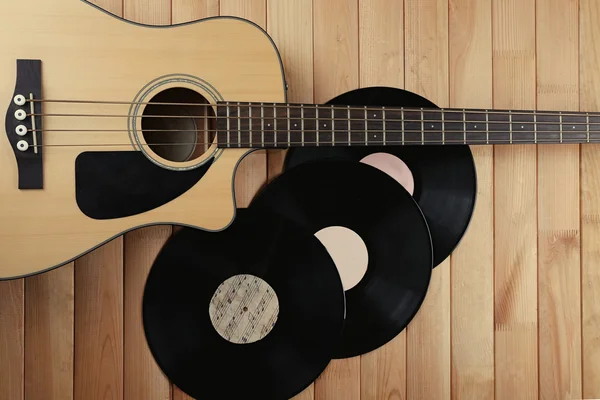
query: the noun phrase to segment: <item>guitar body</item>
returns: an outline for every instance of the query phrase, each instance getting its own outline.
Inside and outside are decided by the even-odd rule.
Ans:
[[[233,18],[212,18],[174,27],[153,27],[133,24],[110,15],[83,1],[73,0],[26,0],[26,6],[21,2],[2,1],[0,5],[0,96],[7,110],[6,135],[0,139],[0,279],[23,277],[63,265],[125,232],[149,224],[175,224],[216,231],[227,227],[235,216],[233,181],[238,162],[252,149],[219,149],[214,144],[208,145],[213,120],[205,116],[215,111],[210,107],[147,105],[152,101],[168,103],[185,98],[214,105],[218,101],[285,102],[286,84],[278,51],[264,31],[247,21]],[[22,95],[45,100],[74,100],[70,103],[46,101],[34,103],[33,115],[22,121],[15,121],[14,112],[19,108],[30,114],[30,104],[20,107],[12,100],[19,88],[19,74],[26,78],[37,71],[41,77],[41,94],[33,88]],[[38,155],[28,150],[21,171],[17,161],[21,153],[15,149],[17,123],[32,129],[33,122],[40,131],[36,136]],[[176,131],[181,134],[180,145],[169,147],[164,134]],[[19,71],[16,60],[41,60],[27,64]],[[160,119],[166,112],[184,118]],[[148,128],[156,133],[144,136],[139,127]],[[206,140],[202,141],[191,130],[202,131]],[[22,137],[32,144],[32,132]],[[201,143],[190,147],[190,140]],[[95,103],[98,99],[114,103]]]

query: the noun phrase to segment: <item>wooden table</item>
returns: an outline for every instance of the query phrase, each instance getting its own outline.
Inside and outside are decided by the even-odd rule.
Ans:
[[[518,146],[472,147],[478,170],[478,203],[469,231],[454,254],[435,270],[426,302],[411,325],[394,340],[376,352],[352,359],[332,362],[323,375],[297,398],[308,399],[588,399],[600,397],[600,147],[571,145],[549,146]],[[131,20],[157,24],[177,23],[218,14],[243,16],[268,29],[282,53],[290,86],[290,102],[324,102],[342,92],[362,86],[383,85],[405,88],[427,97],[441,106],[554,109],[600,111],[600,3],[592,0],[503,0],[96,0],[99,5]],[[172,232],[171,227],[152,227],[126,234],[72,264],[32,278],[0,283],[0,399],[162,399],[188,398],[165,378],[148,352],[141,322],[140,304],[145,278],[155,254]],[[240,206],[246,205],[258,188],[280,171],[282,154],[258,152],[245,159],[235,184]]]

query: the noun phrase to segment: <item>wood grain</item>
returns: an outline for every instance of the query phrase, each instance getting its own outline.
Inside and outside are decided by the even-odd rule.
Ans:
[[[73,384],[74,362],[73,356],[74,336],[74,263],[69,264],[46,273],[27,278],[25,282],[25,332],[25,372],[25,399],[30,400],[67,400],[73,398]]]
[[[404,88],[404,37],[403,33],[404,17],[404,1],[390,0],[359,0],[359,53],[360,87],[375,86],[379,85],[400,88]],[[361,399],[383,398],[390,399],[405,399],[406,393],[406,330],[403,330],[397,337],[379,349],[361,356],[361,368],[360,393]]]
[[[313,39],[313,11],[312,1],[298,0],[268,0],[267,21],[268,32],[278,47],[282,58],[288,84],[287,98],[289,102],[310,103],[314,102]],[[268,151],[268,181],[273,180],[282,172],[286,151],[276,149]]]
[[[582,286],[582,374],[583,398],[600,398],[600,268],[600,253],[597,248],[600,241],[600,174],[600,145],[590,145],[581,147],[581,208]],[[600,39],[600,28],[597,17],[600,13],[600,5],[595,0],[581,0],[580,19],[580,71],[581,111],[597,111],[600,106],[600,51],[597,44]]]
[[[538,147],[538,232],[539,254],[538,268],[539,328],[539,397],[545,399],[581,398],[581,357],[580,204],[579,145],[551,145]],[[537,89],[539,109],[579,110],[579,63],[578,54],[579,18],[578,1],[549,0],[544,2],[537,2]]]
[[[160,369],[148,347],[142,322],[142,305],[144,289],[147,276],[158,253],[171,234],[172,228],[168,226],[143,228],[127,234],[124,239],[124,299],[124,341],[123,345],[124,353],[124,399],[135,399],[160,400],[169,398],[171,391],[170,382]]]
[[[359,66],[357,20],[358,22],[358,8],[356,2],[348,2],[344,0],[314,0],[313,5],[314,43],[314,102],[323,103],[344,92],[357,88],[359,84],[358,70]],[[315,400],[336,399],[344,399],[351,400],[360,398],[360,356],[352,358],[332,361],[324,372],[315,382]]]
[[[497,399],[510,398],[538,399],[537,256],[537,147],[530,145],[495,146],[494,164],[495,254],[495,309],[494,313],[495,331],[495,393]],[[518,0],[502,1],[494,0],[493,5],[493,63],[494,107],[532,109],[536,108],[535,33],[535,0]]]
[[[493,227],[493,146],[471,146],[477,173],[477,196],[474,212],[465,236],[451,256],[451,334],[452,373],[451,380],[452,399],[494,399],[494,327],[493,316],[494,302],[493,279],[494,264]],[[452,0],[449,4],[449,66],[450,106],[460,108],[490,108],[492,104],[492,62],[491,1],[467,0]]]
[[[172,16],[171,13],[171,0],[123,0],[124,10],[124,18],[127,20],[150,25],[170,25]]]
[[[256,194],[267,182],[267,151],[263,150],[258,150],[246,156],[240,163],[236,171],[235,182],[235,192],[237,207],[244,208],[248,206]],[[220,15],[227,15],[241,17],[250,20],[266,30],[266,0],[220,0]]]
[[[0,282],[0,389],[0,400],[20,400],[24,398],[24,289],[24,280],[20,279],[10,281]]]
[[[172,0],[172,23],[175,24],[198,20],[204,18],[219,15],[219,0]]]
[[[451,395],[450,385],[451,379],[450,308],[450,259],[448,258],[434,269],[425,301],[415,318],[407,328],[407,399],[435,398],[440,400],[449,399]],[[449,106],[448,65],[448,0],[405,0],[405,21],[411,21],[405,25],[405,79],[406,89],[426,97],[441,107]]]
[[[123,400],[123,237],[118,237],[101,248],[83,257],[75,262],[75,322],[74,335],[75,339],[74,364],[74,398],[110,400]]]

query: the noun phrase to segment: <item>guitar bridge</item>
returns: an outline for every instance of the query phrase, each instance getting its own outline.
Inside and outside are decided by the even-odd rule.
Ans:
[[[37,100],[41,100],[41,60],[17,60],[17,76],[14,94],[6,114],[5,126],[7,135],[15,156],[18,169],[18,189],[43,189],[43,178],[42,115],[42,102]]]

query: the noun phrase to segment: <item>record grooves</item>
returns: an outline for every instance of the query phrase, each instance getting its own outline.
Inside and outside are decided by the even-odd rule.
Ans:
[[[264,188],[250,205],[250,209],[258,213],[274,212],[291,220],[313,234],[326,227],[341,226],[350,229],[359,235],[365,243],[369,254],[367,272],[357,285],[346,291],[346,318],[342,340],[335,350],[334,358],[345,358],[367,353],[385,344],[403,330],[416,314],[425,297],[432,273],[433,255],[431,240],[426,222],[419,208],[409,193],[386,174],[368,165],[346,160],[323,160],[304,163],[285,172]]]
[[[150,349],[159,366],[173,383],[194,398],[232,398],[288,399],[300,392],[317,378],[329,363],[339,343],[344,321],[345,302],[342,284],[335,265],[326,250],[314,236],[283,217],[270,213],[240,210],[231,226],[220,232],[208,232],[186,228],[173,235],[158,255],[148,276],[143,299],[143,325]],[[261,318],[263,313],[265,318],[261,326],[270,331],[263,337],[253,336],[254,322]],[[215,330],[215,321],[227,313],[229,307],[229,319],[222,331]],[[241,299],[225,291],[238,291],[245,281],[249,284]],[[235,316],[245,316],[253,325],[240,328]],[[270,287],[276,294],[278,309],[266,310],[274,302]],[[269,284],[260,287],[255,284],[260,280]],[[226,303],[241,301],[235,308]],[[226,339],[235,335],[239,333],[235,342]],[[261,295],[269,301],[258,301]]]
[[[437,146],[438,145],[416,146],[406,146],[294,147],[287,150],[284,168],[284,172],[306,162],[326,159],[359,161],[368,155],[381,152],[391,154],[401,159],[410,169],[414,178],[414,198],[425,216],[431,233],[434,253],[434,268],[444,261],[456,247],[466,232],[474,210],[477,187],[477,179],[474,161],[469,146],[465,145]],[[395,88],[381,87],[370,87],[349,91],[331,100],[328,104],[402,107],[400,106],[436,108],[435,104],[416,94]]]

